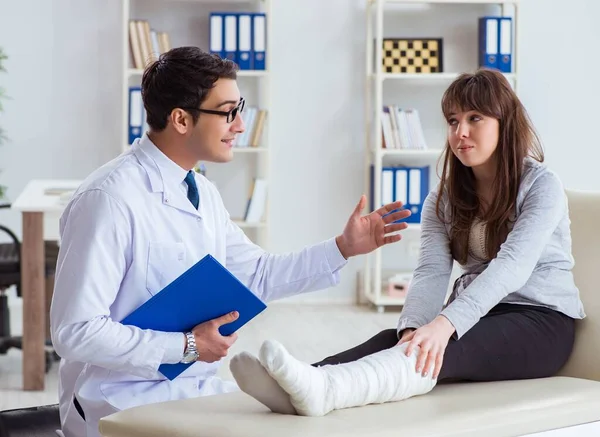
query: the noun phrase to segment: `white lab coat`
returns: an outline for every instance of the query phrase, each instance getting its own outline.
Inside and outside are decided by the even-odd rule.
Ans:
[[[173,381],[166,380],[157,370],[161,363],[176,363],[183,357],[184,334],[159,332],[122,325],[119,321],[150,298],[209,252],[263,300],[267,301],[336,285],[339,280],[339,271],[346,263],[333,238],[294,254],[270,255],[251,242],[231,220],[214,185],[201,175],[196,175],[200,204],[197,211],[186,197],[185,171],[164,155],[146,136],[132,145],[131,150],[103,166],[88,177],[73,196],[60,220],[61,241],[50,317],[53,343],[62,359],[59,370],[59,395],[62,429],[66,437],[98,437],[98,419],[116,411],[143,404],[222,393],[238,389],[234,382],[223,381],[216,376],[220,363],[197,362]],[[72,403],[75,394],[86,414],[86,423],[82,421]]]

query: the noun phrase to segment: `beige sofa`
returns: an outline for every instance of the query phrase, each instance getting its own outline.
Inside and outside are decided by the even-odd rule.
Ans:
[[[464,383],[438,386],[431,393],[404,401],[336,411],[324,417],[312,418],[274,414],[243,392],[142,406],[120,412],[100,420],[100,433],[106,437],[151,437],[155,436],[202,437],[248,437],[283,436],[288,437],[345,436],[462,436],[519,436],[578,425],[582,426],[561,435],[600,435],[600,330],[600,302],[599,281],[595,276],[600,270],[600,194],[568,191],[571,214],[576,283],[580,288],[588,317],[578,324],[576,343],[571,359],[558,376],[546,379],[492,383]]]

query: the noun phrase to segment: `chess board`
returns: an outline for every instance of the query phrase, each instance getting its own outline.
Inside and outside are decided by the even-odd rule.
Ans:
[[[443,40],[440,38],[387,38],[383,40],[382,67],[384,73],[438,73],[443,72]]]

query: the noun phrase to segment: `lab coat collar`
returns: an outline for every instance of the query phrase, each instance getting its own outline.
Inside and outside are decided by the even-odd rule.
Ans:
[[[145,170],[148,176],[152,192],[163,192],[163,203],[181,210],[199,215],[199,211],[195,209],[191,203],[183,193],[180,187],[188,172],[169,158],[151,141],[146,133],[132,145],[134,153]]]

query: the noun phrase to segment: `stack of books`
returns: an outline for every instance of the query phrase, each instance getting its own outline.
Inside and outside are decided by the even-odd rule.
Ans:
[[[160,32],[151,28],[148,20],[129,20],[129,39],[134,69],[145,69],[147,65],[158,59],[159,55],[171,49],[171,44],[169,34],[165,32]]]
[[[238,148],[249,147],[256,147],[260,146],[261,139],[265,121],[267,114],[267,110],[261,110],[255,107],[249,107],[244,110],[243,118],[245,125],[245,132],[237,136],[233,147],[240,147]]]
[[[415,109],[402,109],[395,105],[384,106],[382,115],[383,147],[390,149],[427,149],[426,143],[418,111]]]

